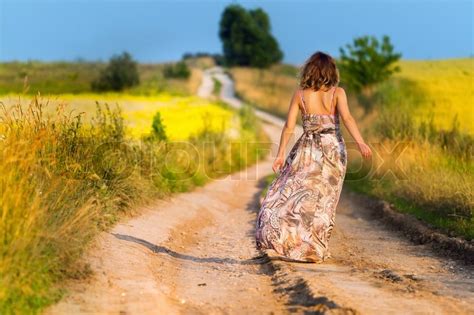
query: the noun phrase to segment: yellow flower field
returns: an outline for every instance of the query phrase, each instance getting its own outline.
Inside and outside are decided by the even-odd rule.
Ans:
[[[404,60],[400,62],[401,72],[395,75],[416,82],[423,91],[426,96],[426,101],[422,104],[415,104],[413,113],[419,118],[424,117],[428,117],[433,111],[435,125],[443,129],[449,129],[456,114],[462,130],[467,133],[474,134],[474,58],[468,58],[466,59],[426,60]]]
[[[215,131],[232,129],[238,122],[233,117],[232,111],[209,101],[195,96],[177,96],[164,93],[156,96],[139,96],[116,93],[107,93],[105,94],[64,94],[50,97],[49,110],[53,110],[57,104],[62,103],[68,104],[67,108],[77,113],[83,112],[85,121],[89,120],[95,112],[96,102],[107,103],[112,107],[117,104],[121,107],[126,124],[128,134],[134,137],[138,137],[150,133],[153,117],[157,111],[161,112],[161,117],[165,126],[167,135],[170,140],[183,140],[207,127]],[[3,96],[0,101],[7,105],[17,103],[19,96]],[[23,96],[22,103],[27,104],[31,97]]]

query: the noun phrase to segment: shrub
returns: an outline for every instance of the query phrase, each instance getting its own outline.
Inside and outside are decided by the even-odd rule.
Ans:
[[[126,88],[135,86],[139,84],[139,76],[137,64],[132,58],[130,54],[124,51],[121,55],[116,55],[111,58],[106,68],[101,71],[99,78],[92,83],[92,89],[96,91],[120,91]]]
[[[152,137],[157,140],[162,141],[166,141],[167,139],[166,133],[165,131],[165,127],[162,121],[160,112],[156,112],[156,113],[153,118],[152,127]]]
[[[163,75],[167,78],[188,79],[191,73],[189,68],[185,62],[181,61],[174,64],[170,64],[165,66],[163,71]]]

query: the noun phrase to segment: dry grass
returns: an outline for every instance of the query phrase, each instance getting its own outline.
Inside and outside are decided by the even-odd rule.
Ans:
[[[371,143],[374,153],[374,158],[372,162],[363,164],[358,153],[352,150],[351,162],[345,182],[356,190],[385,199],[396,204],[400,210],[408,212],[425,221],[450,233],[470,239],[474,239],[474,218],[473,214],[474,186],[474,177],[469,175],[474,173],[474,166],[471,161],[464,161],[446,155],[443,149],[428,142],[421,142],[394,140],[387,139],[379,140],[374,139]]]
[[[250,103],[255,105],[260,108],[275,114],[283,118],[287,114],[291,97],[293,92],[297,87],[297,67],[282,65],[276,65],[268,69],[262,70],[258,69],[239,67],[231,68],[230,72],[236,83],[235,87],[238,96]]]

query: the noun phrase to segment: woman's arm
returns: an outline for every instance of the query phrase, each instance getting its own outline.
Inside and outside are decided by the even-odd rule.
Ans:
[[[359,130],[355,121],[349,110],[346,93],[342,87],[337,87],[336,95],[338,110],[342,118],[344,124],[355,141],[357,143],[359,150],[364,158],[369,158],[372,153],[370,148],[365,142],[359,131]]]
[[[297,88],[293,94],[292,98],[290,102],[287,118],[286,122],[282,130],[281,134],[279,147],[277,155],[272,167],[274,172],[281,169],[283,165],[284,160],[285,156],[286,147],[291,136],[294,132],[294,129],[296,124],[299,107],[299,92]]]

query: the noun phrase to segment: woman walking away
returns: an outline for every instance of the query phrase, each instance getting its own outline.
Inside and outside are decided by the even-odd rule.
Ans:
[[[341,135],[339,121],[340,117],[357,144],[363,158],[370,158],[372,152],[365,143],[348,108],[347,99],[344,89],[337,86],[339,82],[339,73],[333,58],[327,54],[318,51],[309,58],[301,69],[298,88],[293,93],[285,126],[282,130],[278,154],[273,164],[273,171],[280,171],[269,187],[257,217],[256,228],[256,249],[272,249],[285,258],[295,261],[321,262],[330,257],[328,243],[335,221],[335,212],[339,199],[346,171],[347,161],[346,145]],[[286,146],[295,126],[299,108],[302,113],[303,133],[292,148],[286,159],[284,157]]]

